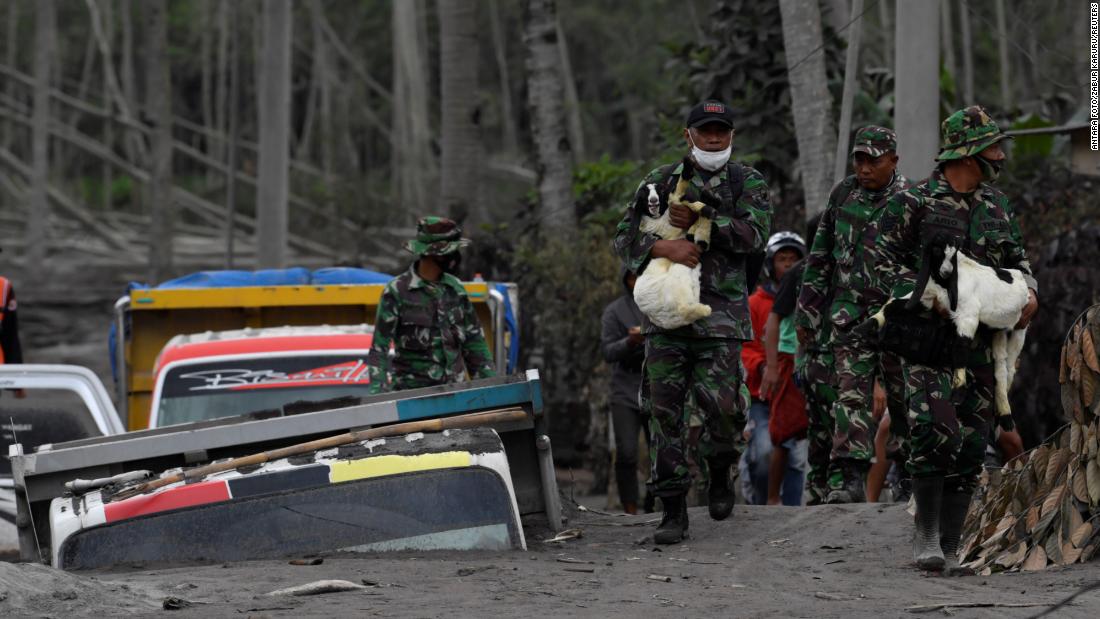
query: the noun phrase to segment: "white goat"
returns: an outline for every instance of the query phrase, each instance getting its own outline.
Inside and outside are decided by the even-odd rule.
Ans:
[[[1010,415],[1011,411],[1008,395],[1016,370],[1016,364],[1026,337],[1026,329],[1013,329],[1020,319],[1022,311],[1029,301],[1028,287],[1020,270],[996,268],[980,264],[963,253],[950,241],[938,240],[925,246],[922,266],[914,293],[905,297],[911,310],[918,303],[929,310],[938,302],[940,307],[946,308],[959,336],[968,340],[973,338],[980,323],[995,330],[992,347],[996,385],[995,401],[998,415]],[[958,387],[965,383],[965,368],[956,368],[953,386]],[[873,318],[881,329],[887,318],[888,309],[884,306]],[[915,301],[910,297],[919,295]]]
[[[676,329],[712,314],[710,306],[700,303],[700,289],[701,265],[691,268],[664,258],[652,258],[643,273],[637,278],[634,289],[634,298],[640,309],[654,324],[663,329]],[[670,224],[667,205],[663,205],[655,184],[646,185],[648,192],[644,212],[640,219],[639,231],[652,234],[661,239],[670,240],[684,238],[685,231]],[[633,208],[642,209],[641,198]]]

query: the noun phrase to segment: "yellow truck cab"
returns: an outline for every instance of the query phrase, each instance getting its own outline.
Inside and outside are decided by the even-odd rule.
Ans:
[[[209,287],[211,276],[190,284],[195,278],[191,276],[157,288],[136,288],[116,302],[112,353],[120,415],[130,431],[149,427],[152,398],[156,383],[156,363],[163,349],[175,336],[237,330],[320,325],[373,325],[385,283],[301,283],[290,285],[223,285],[227,281],[214,279],[216,287]],[[491,284],[484,282],[465,282],[464,286],[477,313],[500,375],[514,368],[514,347],[519,344],[515,330],[517,301],[514,284]],[[240,277],[245,284],[253,283],[246,277]]]

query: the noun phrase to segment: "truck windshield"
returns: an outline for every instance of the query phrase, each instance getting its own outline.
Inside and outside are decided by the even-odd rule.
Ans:
[[[354,356],[345,353],[337,355],[314,354],[307,356],[266,357],[209,363],[205,362],[178,365],[168,370],[162,386],[156,426],[164,426],[266,411],[281,411],[288,405],[367,395],[369,376],[364,355]]]
[[[82,399],[76,392],[65,389],[48,389],[35,388],[23,390],[22,398],[17,398],[15,392],[6,390],[0,392],[0,470],[0,477],[11,477],[11,464],[7,456],[10,443],[18,442],[23,445],[25,453],[30,453],[40,445],[67,442],[101,435],[93,417]],[[3,514],[2,500],[0,500],[0,522]]]

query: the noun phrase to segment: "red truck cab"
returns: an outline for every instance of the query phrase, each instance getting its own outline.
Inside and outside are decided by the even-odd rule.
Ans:
[[[168,342],[158,356],[154,368],[154,389],[149,428],[269,411],[285,415],[288,407],[307,406],[311,403],[367,395],[369,384],[367,361],[374,329],[368,325],[345,326],[295,326],[213,332],[176,336]]]

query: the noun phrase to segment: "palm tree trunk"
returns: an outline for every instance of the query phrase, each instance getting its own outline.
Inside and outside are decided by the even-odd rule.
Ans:
[[[1007,27],[1004,0],[995,0],[996,25],[997,31],[1001,103],[1005,113],[1010,112],[1013,107],[1013,103],[1010,60],[1008,49],[1008,31]]]
[[[284,268],[286,261],[286,244],[288,228],[288,179],[290,116],[290,100],[292,29],[290,0],[263,0],[263,51],[261,57],[258,96],[259,155],[256,199],[258,268]]]
[[[525,4],[524,26],[524,38],[527,49],[528,99],[538,172],[540,228],[551,236],[565,237],[573,233],[577,227],[572,195],[571,147],[566,126],[560,52],[558,48],[556,8],[556,0],[527,0]]]
[[[439,0],[441,105],[441,184],[442,212],[461,222],[475,212],[483,222],[488,216],[479,199],[479,192],[482,153],[480,135],[480,111],[478,87],[478,32],[475,0]]]
[[[832,122],[833,114],[831,97],[827,87],[824,57],[819,51],[823,41],[820,10],[816,0],[780,0],[785,51],[791,90],[792,108],[799,152],[799,164],[805,200],[807,217],[823,210],[830,192],[836,143],[836,136]]]
[[[147,35],[144,56],[146,71],[147,112],[152,125],[151,173],[147,187],[148,195],[147,203],[151,217],[149,239],[150,281],[155,282],[165,281],[173,275],[173,245],[175,221],[175,209],[172,198],[172,152],[171,73],[167,50],[167,0],[146,0],[144,8]]]
[[[895,69],[894,62],[894,30],[889,7],[890,3],[886,0],[879,0],[878,2],[881,42],[883,49],[883,60],[886,66],[892,71]]]
[[[561,56],[562,78],[565,92],[566,114],[568,125],[570,142],[572,149],[574,162],[578,163],[584,159],[585,145],[580,105],[566,38],[559,17],[555,21],[555,25],[559,52]]]
[[[963,96],[962,105],[967,106],[974,104],[974,73],[972,43],[968,0],[961,0],[959,5],[960,25],[960,36],[962,43],[963,65],[962,96]]]
[[[51,71],[55,54],[57,27],[54,0],[39,0],[35,5],[34,87],[32,121],[32,174],[30,191],[28,196],[26,265],[28,274],[33,281],[42,281],[47,272],[46,252],[50,207],[48,199],[49,169],[49,136]]]
[[[238,117],[241,103],[239,94],[240,86],[240,60],[241,40],[239,36],[233,36],[228,44],[227,56],[228,68],[228,95],[227,142],[224,150],[227,165],[225,204],[226,213],[225,222],[225,238],[226,242],[225,265],[228,270],[234,268],[235,254],[236,181],[238,138]],[[239,8],[234,5],[228,7],[223,23],[227,31],[237,34]]]
[[[16,69],[16,54],[19,41],[18,32],[19,10],[20,2],[10,1],[8,5],[6,39],[5,66]],[[4,132],[3,139],[0,143],[5,149],[9,148],[14,136],[15,122],[10,119],[4,123]],[[14,82],[9,78],[5,80],[5,93],[9,100],[14,98]]]
[[[393,3],[393,52],[394,72],[393,97],[394,135],[392,157],[392,184],[396,188],[395,202],[403,207],[405,217],[418,213],[426,207],[430,188],[434,183],[434,167],[430,152],[430,132],[428,102],[428,84],[426,64],[423,58],[423,42],[418,11],[419,3],[408,0]]]
[[[864,8],[864,0],[853,0],[851,18],[853,22],[849,29],[844,82],[841,107],[833,181],[834,185],[845,177],[848,164],[848,152],[851,129],[854,94],[858,88],[859,58],[863,20],[861,18]]]
[[[939,27],[939,0],[899,0],[897,10],[897,74],[906,78],[895,80],[895,128],[898,138],[899,170],[910,179],[923,179],[931,172],[933,160],[939,149]]]
[[[329,238],[339,242],[342,230],[339,224],[339,214],[337,204],[334,198],[335,191],[334,182],[334,163],[332,89],[327,42],[324,38],[324,22],[323,5],[321,0],[314,0],[310,5],[311,17],[315,38],[314,79],[318,86],[319,103],[317,112],[319,117],[320,145],[321,164],[324,188],[325,212],[329,215],[331,228]],[[333,241],[331,258],[334,264],[339,258],[341,243]]]
[[[954,85],[952,94],[953,98],[952,105],[957,104],[959,94],[957,85],[959,81],[958,69],[955,52],[953,21],[952,16],[952,0],[941,0],[940,12],[941,18],[941,36],[944,59],[944,65]]]
[[[507,153],[515,153],[519,150],[512,95],[507,58],[507,49],[500,20],[500,14],[498,0],[490,0],[489,5],[490,21],[495,55],[500,82],[500,110],[502,134],[502,148]]]

